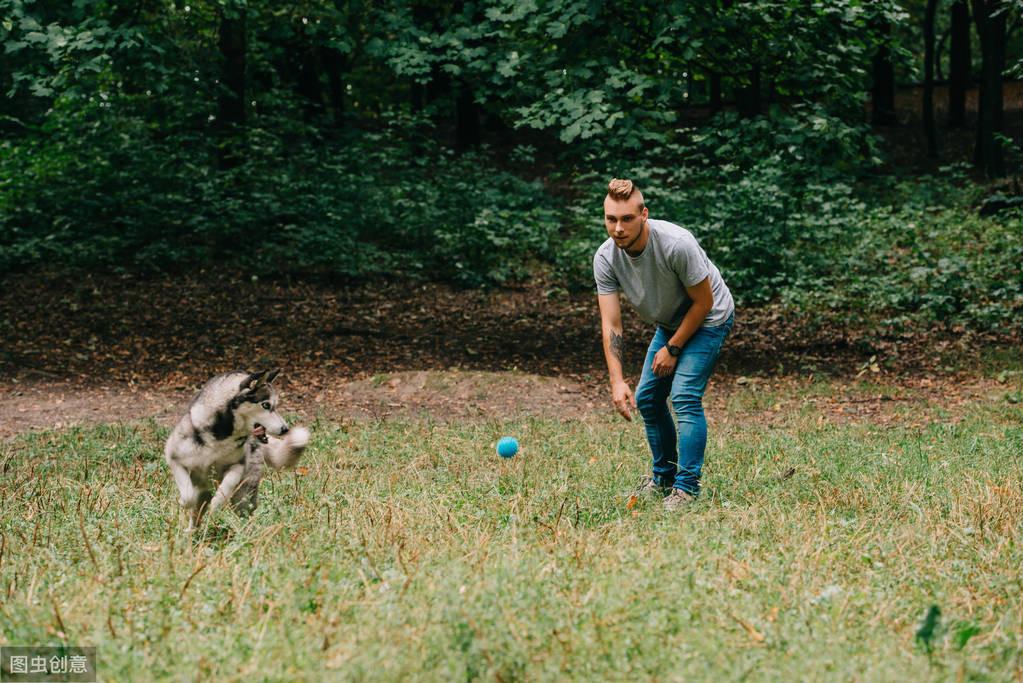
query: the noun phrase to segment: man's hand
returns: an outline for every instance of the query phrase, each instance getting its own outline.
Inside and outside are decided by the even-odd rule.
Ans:
[[[636,408],[636,404],[634,396],[629,386],[626,382],[623,381],[612,385],[612,397],[615,408],[626,420],[632,421],[632,410]]]
[[[652,365],[652,370],[655,375],[661,377],[669,376],[674,370],[678,359],[670,354],[666,346],[660,349],[655,355]]]

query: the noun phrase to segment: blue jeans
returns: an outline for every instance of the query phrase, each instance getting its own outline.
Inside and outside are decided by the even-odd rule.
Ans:
[[[646,435],[652,452],[654,481],[662,486],[672,486],[693,495],[698,495],[707,437],[707,426],[702,404],[702,397],[722,346],[734,323],[734,314],[722,325],[715,327],[700,327],[684,345],[673,374],[664,378],[653,375],[652,366],[655,355],[667,342],[673,332],[658,326],[649,347],[635,396],[637,406],[645,425]],[[678,431],[668,408],[667,401],[669,396],[677,419]]]

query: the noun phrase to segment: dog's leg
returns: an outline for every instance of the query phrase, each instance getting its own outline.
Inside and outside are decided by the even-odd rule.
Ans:
[[[262,477],[264,456],[264,446],[257,441],[251,440],[246,446],[246,455],[244,467],[244,476],[235,491],[231,503],[237,513],[243,516],[247,516],[253,512],[258,504],[258,489]]]
[[[179,504],[186,509],[194,509],[199,501],[199,492],[192,482],[191,477],[187,469],[172,458],[168,458],[167,460],[175,482],[179,490]]]
[[[309,440],[309,431],[303,427],[296,427],[287,433],[283,439],[270,438],[269,443],[264,447],[265,461],[275,470],[294,466],[304,452]]]
[[[225,471],[220,484],[210,503],[209,512],[213,513],[230,500],[244,475],[244,461],[231,466]]]

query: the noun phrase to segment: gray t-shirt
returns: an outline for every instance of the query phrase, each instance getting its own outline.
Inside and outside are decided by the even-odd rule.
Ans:
[[[733,298],[718,269],[709,259],[693,235],[687,230],[667,221],[648,219],[649,237],[643,252],[634,258],[618,246],[609,238],[598,249],[594,257],[594,273],[598,294],[623,293],[644,320],[672,330],[676,330],[693,302],[685,290],[709,277],[714,302],[702,326],[714,327],[725,323],[734,311]]]

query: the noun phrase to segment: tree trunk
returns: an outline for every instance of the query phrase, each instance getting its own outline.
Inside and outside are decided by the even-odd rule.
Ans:
[[[218,45],[222,61],[221,72],[221,86],[218,91],[218,104],[217,127],[223,136],[242,133],[246,120],[245,98],[246,46],[246,23],[245,10],[240,8],[232,10],[224,10],[221,17],[218,35]],[[230,168],[240,163],[240,155],[231,140],[225,140],[220,150],[220,168]]]
[[[924,64],[924,86],[923,93],[922,114],[928,154],[929,158],[937,158],[937,138],[935,126],[933,93],[934,89],[935,33],[934,27],[936,10],[938,0],[928,0],[925,11],[924,30],[925,53]]]
[[[462,79],[459,83],[456,105],[456,148],[462,151],[480,146],[480,113],[479,106],[475,101],[471,85]]]
[[[755,66],[749,73],[750,81],[748,85],[742,86],[736,88],[736,103],[740,116],[744,118],[752,118],[760,114],[762,110],[761,79],[759,66]]]
[[[935,73],[937,81],[942,81],[946,80],[943,68],[943,55],[945,51],[945,46],[949,36],[949,31],[947,28],[938,39],[935,51]]]
[[[1004,152],[998,137],[1002,131],[1003,108],[1002,75],[1005,65],[1006,9],[1000,0],[973,0],[973,12],[979,34],[982,57],[982,66],[975,160],[989,178],[1000,177],[1005,174]]]
[[[430,79],[425,87],[425,100],[428,105],[433,104],[441,100],[452,100],[452,80],[448,74],[435,66],[431,68],[431,74]]]
[[[897,121],[895,106],[895,83],[894,66],[892,62],[890,50],[886,42],[878,48],[873,59],[872,116],[872,124],[877,125],[895,125]],[[879,26],[879,31],[886,41],[890,40],[891,32],[891,26],[887,21]]]
[[[409,85],[409,102],[412,113],[418,115],[422,113],[425,101],[426,86],[414,81]]]
[[[299,43],[294,46],[295,62],[297,69],[297,89],[302,98],[303,110],[307,121],[315,121],[320,114],[324,104],[322,88],[319,76],[319,69],[314,48],[304,43]],[[305,36],[299,36],[299,40],[303,40]]]
[[[948,127],[963,128],[966,124],[966,92],[970,78],[970,20],[967,0],[956,0],[951,9],[951,31],[948,102]]]
[[[320,52],[321,61],[324,66],[327,75],[331,108],[335,127],[339,129],[343,127],[343,118],[345,110],[345,90],[341,75],[346,72],[347,58],[340,50],[332,47],[321,47]]]
[[[722,109],[722,86],[721,75],[716,72],[710,74],[709,79],[709,105],[712,112],[717,113]]]

